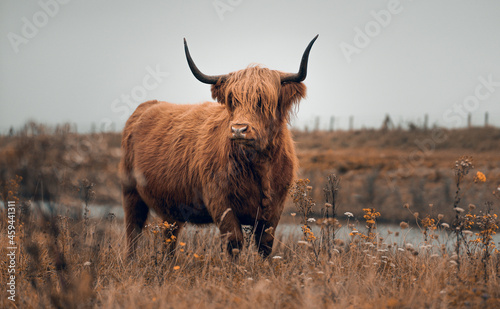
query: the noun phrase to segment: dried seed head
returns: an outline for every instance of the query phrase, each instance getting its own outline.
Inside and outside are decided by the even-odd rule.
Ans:
[[[312,247],[312,244],[308,243],[310,242],[304,241],[301,240],[301,241],[296,242],[300,245],[302,245],[306,247]]]
[[[327,208],[331,208],[333,205],[329,203],[325,203],[325,207]]]
[[[345,212],[344,215],[348,217],[353,217],[354,215],[350,212]]]
[[[419,213],[418,212],[414,212],[413,215],[416,219],[417,218],[419,217]]]
[[[442,220],[444,216],[443,214],[438,214],[437,218],[439,219],[437,220]]]
[[[409,209],[410,206],[409,203],[405,203],[403,207],[407,209]]]
[[[408,227],[408,223],[407,223],[403,221],[403,222],[400,223],[400,227],[403,229],[409,228]]]
[[[470,210],[473,210],[477,207],[473,204],[469,204],[469,206],[468,206]]]

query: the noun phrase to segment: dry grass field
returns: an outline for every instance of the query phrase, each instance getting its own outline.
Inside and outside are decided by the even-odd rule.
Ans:
[[[8,299],[10,252],[8,211],[3,208],[0,226],[1,281],[0,308],[228,308],[496,308],[500,307],[500,255],[496,249],[500,198],[500,130],[495,128],[443,131],[447,137],[436,138],[435,131],[414,130],[294,133],[301,166],[300,179],[290,190],[290,199],[281,221],[288,226],[276,233],[273,253],[267,261],[259,257],[251,242],[250,233],[238,260],[232,260],[223,250],[222,240],[213,226],[190,227],[179,235],[179,245],[174,256],[164,256],[162,230],[176,228],[154,217],[149,219],[134,260],[126,261],[123,221],[112,213],[99,218],[89,211],[89,205],[115,205],[120,203],[117,164],[120,157],[119,133],[78,135],[63,127],[55,129],[31,123],[20,132],[0,137],[0,182],[3,202],[16,201],[15,226],[15,303]],[[406,241],[410,228],[420,233],[418,241]],[[381,225],[385,222],[399,223],[398,227],[382,232]]]

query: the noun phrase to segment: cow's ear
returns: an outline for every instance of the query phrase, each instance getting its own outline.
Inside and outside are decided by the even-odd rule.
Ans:
[[[306,94],[306,86],[302,83],[290,82],[292,83],[284,83],[281,85],[281,89],[280,93],[279,102],[282,115],[287,115],[293,105],[297,103],[303,98],[305,98]]]
[[[215,84],[214,84],[211,86],[212,98],[218,102],[222,104],[225,104],[226,99],[225,88],[225,83],[221,83],[219,82]]]

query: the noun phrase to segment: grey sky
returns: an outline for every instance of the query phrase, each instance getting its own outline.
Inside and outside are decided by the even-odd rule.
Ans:
[[[18,127],[29,119],[53,124],[68,121],[78,124],[79,129],[88,129],[91,123],[116,122],[119,129],[138,103],[131,97],[130,109],[121,95],[133,95],[141,100],[156,99],[179,103],[195,103],[210,100],[209,86],[199,83],[189,71],[183,51],[182,38],[187,37],[192,55],[200,69],[208,74],[220,74],[241,69],[252,63],[260,63],[270,68],[285,71],[297,71],[303,49],[316,34],[320,35],[311,52],[307,80],[308,98],[302,102],[294,124],[298,126],[310,125],[317,115],[325,127],[331,115],[337,116],[337,127],[346,128],[349,116],[354,115],[355,126],[379,127],[385,114],[390,114],[394,121],[421,121],[425,113],[429,114],[431,122],[450,127],[466,125],[461,111],[471,110],[474,124],[482,124],[485,111],[489,111],[491,124],[500,125],[500,86],[486,80],[500,81],[500,0],[391,1],[366,0],[352,1],[291,0],[287,1],[224,0],[182,1],[119,1],[73,0],[66,4],[49,5],[52,17],[44,12],[40,3],[60,3],[55,0],[26,1],[2,0],[0,6],[0,128],[3,133],[12,125]],[[38,33],[17,45],[10,42],[22,35],[27,19],[32,23],[34,17],[38,18]],[[348,60],[341,47],[348,44],[358,49]],[[382,10],[390,13],[390,22],[383,13],[380,22],[372,13]],[[149,78],[150,71],[158,70],[169,74]],[[369,37],[369,42],[362,42],[356,27]],[[367,47],[356,46],[355,37]],[[224,4],[230,6],[230,10],[220,11]]]

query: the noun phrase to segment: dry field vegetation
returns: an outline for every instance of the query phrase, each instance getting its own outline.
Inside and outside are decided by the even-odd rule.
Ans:
[[[119,145],[120,135],[114,133],[79,135],[63,127],[56,129],[30,123],[20,132],[0,137],[0,188],[3,201],[17,200],[16,303],[9,301],[6,294],[8,237],[4,210],[1,215],[0,263],[0,307],[5,308],[155,308],[298,307],[327,308],[500,308],[500,255],[497,250],[498,240],[494,238],[498,228],[500,169],[500,129],[490,128],[446,131],[447,140],[438,142],[417,161],[409,156],[419,149],[415,141],[432,137],[431,131],[375,131],[295,133],[302,177],[290,189],[290,200],[281,220],[295,223],[291,227],[300,233],[277,232],[273,253],[268,260],[261,259],[252,245],[250,234],[238,260],[232,260],[223,251],[222,241],[213,226],[188,228],[180,234],[177,251],[173,257],[163,255],[163,230],[176,227],[151,217],[141,239],[136,258],[132,262],[125,259],[125,243],[123,221],[111,213],[101,218],[92,215],[89,205],[113,205],[119,203],[117,165],[120,155]],[[405,241],[409,226],[421,231],[421,238],[416,244]],[[383,233],[377,229],[383,221],[400,223],[399,227]],[[450,234],[453,244],[442,240],[442,233]]]

